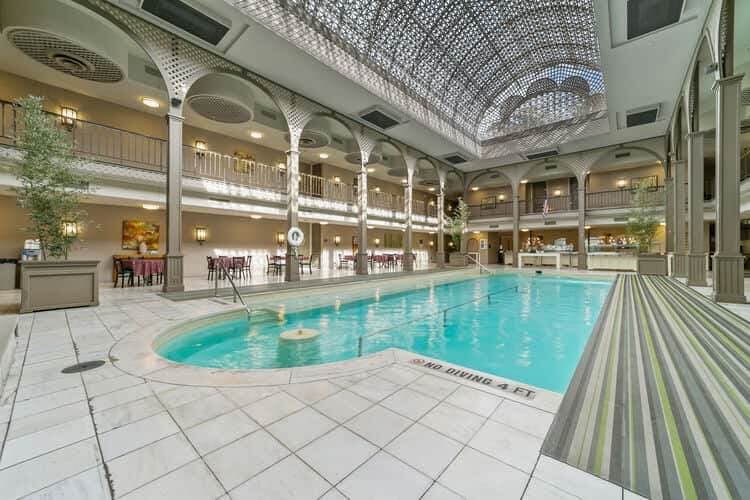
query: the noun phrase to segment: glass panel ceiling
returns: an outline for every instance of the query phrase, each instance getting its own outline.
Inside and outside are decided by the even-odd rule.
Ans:
[[[351,63],[364,65],[388,84],[395,87],[479,143],[517,133],[590,116],[599,116],[607,109],[592,0],[226,0],[354,81],[362,75]],[[332,53],[329,43],[351,58],[347,60]],[[372,83],[380,89],[383,83]]]

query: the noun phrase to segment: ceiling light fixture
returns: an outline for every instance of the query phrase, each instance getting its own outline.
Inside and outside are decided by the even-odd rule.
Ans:
[[[150,97],[144,96],[140,98],[141,103],[146,106],[153,109],[157,108],[161,107],[160,106],[159,102],[155,99]]]
[[[319,156],[322,159],[327,159],[329,158],[329,154],[327,153],[320,153]]]
[[[519,182],[522,184],[526,184],[528,183],[528,179],[523,179]]]
[[[557,197],[557,196],[561,196],[562,193],[561,190],[558,189],[553,192],[553,195]]]
[[[368,173],[374,173],[376,169],[373,167],[368,167],[367,170]]]
[[[255,139],[261,139],[263,136],[264,135],[260,132],[256,131],[251,131],[250,134],[251,137]]]
[[[250,217],[252,219],[257,220],[262,218],[262,216],[257,214],[251,214]]]
[[[142,203],[142,208],[148,210],[156,210],[160,209],[160,205],[156,204],[154,204],[144,203],[143,205]]]
[[[478,186],[473,186],[471,189],[471,190],[476,192],[477,190],[478,192],[479,188]]]
[[[434,187],[430,187],[428,190],[428,191],[433,192],[435,191],[435,188]]]

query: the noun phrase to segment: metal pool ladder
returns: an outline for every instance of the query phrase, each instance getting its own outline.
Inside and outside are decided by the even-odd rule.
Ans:
[[[474,262],[479,269],[479,272],[481,275],[483,270],[489,274],[494,274],[491,270],[482,264],[475,258],[471,255],[470,254],[466,254],[467,258]]]
[[[218,286],[220,273],[223,272],[225,277],[229,282],[233,291],[233,303],[236,303],[238,298],[241,303],[244,307],[247,313],[248,321],[251,319],[252,310],[245,302],[242,296],[238,290],[234,282],[232,277],[227,270],[221,260],[217,259],[216,263],[218,266],[217,271],[215,274],[215,297],[218,296]]]

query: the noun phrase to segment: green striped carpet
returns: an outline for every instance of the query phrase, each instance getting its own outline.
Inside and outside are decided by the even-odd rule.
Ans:
[[[750,324],[671,278],[630,275],[619,275],[615,282],[543,446],[544,454],[605,479],[652,499],[713,499],[750,498]]]

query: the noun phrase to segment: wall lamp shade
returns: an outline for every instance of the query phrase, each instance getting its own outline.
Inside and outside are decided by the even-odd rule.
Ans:
[[[337,246],[339,246],[341,242],[341,237],[340,235],[336,235],[335,237],[334,235],[334,244]]]
[[[374,245],[375,243],[376,248],[379,247],[380,243],[380,239],[379,238],[375,238],[374,241]]]
[[[207,145],[205,141],[200,140],[196,140],[194,144],[195,149],[199,151],[206,151],[207,149]]]
[[[505,194],[499,194],[497,198],[498,198],[499,201],[504,201],[505,199]]]
[[[195,230],[195,239],[198,243],[202,245],[207,239],[207,228],[205,227],[196,227]]]
[[[429,241],[429,246],[432,247],[434,246],[434,241],[432,240]]]
[[[71,127],[75,125],[77,118],[77,110],[70,107],[62,106],[61,111],[62,121],[63,125]]]
[[[618,188],[622,189],[622,188],[626,187],[627,183],[628,182],[624,179],[619,179],[616,184]]]
[[[64,236],[68,238],[73,238],[77,237],[78,231],[78,226],[76,222],[68,221],[64,221],[62,230]]]
[[[276,235],[276,243],[280,246],[284,244],[286,240],[286,237],[284,233],[282,232],[277,232]]]

